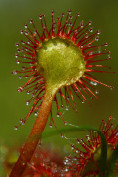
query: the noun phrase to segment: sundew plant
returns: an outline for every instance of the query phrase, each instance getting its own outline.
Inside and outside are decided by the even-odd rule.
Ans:
[[[104,74],[105,73],[114,73],[109,71],[109,67],[104,64],[104,61],[111,60],[110,52],[107,48],[108,44],[106,43],[100,45],[96,44],[99,39],[100,29],[93,32],[92,23],[90,20],[86,25],[82,19],[81,21],[79,12],[74,17],[69,9],[67,13],[63,13],[58,17],[56,18],[52,9],[51,16],[50,27],[46,22],[46,18],[44,14],[39,16],[39,20],[41,25],[40,29],[36,26],[33,19],[30,20],[30,24],[25,24],[23,29],[21,30],[22,38],[21,42],[16,43],[17,51],[15,55],[17,64],[21,66],[21,70],[15,70],[11,73],[14,75],[18,74],[19,78],[26,77],[27,81],[25,84],[18,88],[18,92],[27,92],[30,96],[29,100],[26,100],[26,105],[32,104],[30,111],[26,115],[24,119],[20,119],[20,125],[15,127],[16,131],[21,124],[23,126],[33,112],[37,117],[29,136],[22,149],[19,157],[11,172],[10,177],[14,177],[31,176],[35,177],[46,176],[67,176],[65,177],[77,176],[81,177],[88,176],[114,176],[118,173],[117,162],[118,148],[117,144],[118,140],[118,126],[112,127],[112,117],[109,118],[108,122],[102,121],[99,129],[75,127],[62,130],[55,123],[56,118],[52,116],[53,100],[56,104],[57,110],[57,116],[61,118],[65,125],[70,125],[64,119],[61,110],[66,103],[66,109],[72,106],[72,111],[77,110],[76,106],[77,104],[74,99],[75,95],[82,103],[86,101],[89,103],[89,99],[95,97],[97,100],[97,91],[95,87],[98,84],[105,86],[108,88],[112,89],[113,87],[106,84],[94,77],[94,73]],[[35,159],[34,156],[36,149],[49,117],[49,114],[51,117],[51,123],[54,124],[55,128],[63,132],[63,137],[65,131],[89,131],[89,135],[87,136],[87,140],[77,139],[77,142],[85,149],[82,151],[73,144],[71,146],[75,153],[75,156],[71,156],[65,157],[65,160],[60,167],[56,161],[52,166],[50,152],[45,155],[44,150],[39,149],[38,153],[39,160]],[[61,104],[59,104],[57,97],[58,92],[60,96]],[[46,158],[51,160],[46,164]],[[58,132],[56,129],[54,133]]]

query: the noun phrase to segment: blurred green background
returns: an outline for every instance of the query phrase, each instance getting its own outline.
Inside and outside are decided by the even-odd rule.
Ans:
[[[86,103],[82,104],[76,99],[78,109],[78,113],[75,113],[70,107],[69,111],[65,111],[64,116],[63,114],[64,119],[73,124],[79,125],[89,125],[94,127],[98,127],[102,119],[112,115],[114,123],[117,124],[118,118],[118,106],[117,108],[118,98],[117,82],[118,74],[117,72],[118,66],[118,4],[117,0],[110,1],[106,0],[58,0],[17,0],[0,0],[0,73],[0,116],[0,145],[13,146],[24,140],[28,135],[33,125],[35,117],[32,115],[27,122],[25,126],[20,127],[17,132],[13,129],[15,125],[19,124],[19,119],[24,117],[27,113],[30,107],[25,106],[25,101],[29,97],[24,93],[20,94],[17,92],[17,88],[25,83],[26,79],[19,80],[17,76],[10,75],[12,71],[19,67],[16,64],[15,60],[14,55],[16,51],[15,42],[19,42],[22,38],[20,31],[23,27],[25,23],[29,23],[30,17],[38,21],[38,16],[43,13],[45,14],[49,25],[51,20],[50,14],[52,9],[56,10],[55,11],[55,17],[59,15],[63,12],[67,12],[70,7],[74,15],[79,11],[81,15],[81,20],[83,19],[86,23],[90,18],[93,22],[92,26],[96,29],[101,29],[100,41],[101,45],[108,41],[109,46],[108,47],[111,52],[112,58],[113,59],[106,64],[112,67],[112,71],[116,71],[116,74],[99,74],[97,78],[106,84],[116,86],[113,90],[108,89],[103,86],[97,86],[97,90],[99,90],[99,100],[93,99],[91,103],[91,107]],[[58,138],[52,137],[47,139],[46,142],[52,142],[59,146],[64,146],[67,144],[67,140],[61,139],[59,135]],[[55,110],[54,110],[54,119],[58,128],[63,127],[63,122],[59,121],[56,117]],[[48,123],[45,131],[51,130]],[[82,133],[72,135],[76,137],[80,137]]]

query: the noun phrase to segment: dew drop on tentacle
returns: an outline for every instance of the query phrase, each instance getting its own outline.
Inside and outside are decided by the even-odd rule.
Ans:
[[[54,14],[54,10],[52,10],[52,17]]]
[[[66,16],[64,15],[66,14],[62,13],[62,17]]]
[[[97,90],[95,90],[95,94],[98,94],[100,92]]]
[[[79,152],[79,150],[77,149],[75,149],[75,153],[78,154]]]
[[[26,55],[23,55],[23,59],[26,59]]]
[[[27,92],[28,96],[30,93],[30,91],[28,89]]]
[[[25,30],[25,35],[28,35],[29,34],[28,31]]]
[[[31,96],[34,97],[35,95],[33,92]]]
[[[20,79],[23,77],[21,76],[17,77]]]
[[[91,28],[88,30],[92,33],[93,32],[93,28]]]
[[[19,121],[21,124],[23,121],[22,117]]]
[[[113,90],[115,88],[111,86],[110,88],[109,86],[110,90]]]
[[[28,27],[26,23],[24,26],[27,30]]]
[[[23,70],[25,70],[27,68],[23,66],[22,69]]]
[[[84,21],[82,20],[80,24],[80,27],[83,28],[84,26]]]
[[[16,63],[19,64],[20,64],[20,60],[16,60]]]
[[[85,47],[82,45],[79,47],[82,49]]]
[[[108,45],[108,43],[105,43],[104,46],[107,47]]]
[[[89,20],[89,26],[93,23],[91,22],[93,21]]]
[[[60,117],[60,115],[61,114],[57,113],[57,117]]]
[[[71,15],[70,14],[69,19],[72,19],[74,17]]]
[[[64,138],[64,134],[61,133],[61,138]]]
[[[80,14],[79,11],[78,11],[77,15],[79,18]]]
[[[61,105],[61,109],[65,108],[64,107],[64,105]]]
[[[71,9],[69,9],[68,12],[68,14],[71,14]]]
[[[81,103],[85,103],[85,100],[81,100]]]
[[[65,109],[67,112],[69,109],[69,107],[67,105]]]
[[[69,171],[69,168],[67,167],[65,167],[64,171],[67,172]]]
[[[12,72],[13,75],[17,75],[18,72],[15,70],[13,71]]]
[[[97,82],[91,81],[90,80],[90,84],[94,86],[97,86],[99,84]]]
[[[87,141],[90,141],[90,135],[86,135]]]
[[[112,59],[113,58],[109,55],[108,54],[108,59]]]
[[[18,58],[18,54],[15,54],[15,58]]]
[[[23,161],[22,166],[25,166],[26,163],[24,162]]]
[[[19,54],[21,51],[21,49],[18,48],[17,51]]]
[[[92,56],[93,54],[93,52],[91,52],[90,51],[89,56]]]
[[[14,44],[17,46],[19,46],[19,43]]]
[[[23,87],[19,87],[17,90],[18,92],[22,92],[23,91]]]
[[[52,122],[50,122],[49,127],[52,128]]]
[[[99,37],[96,37],[95,40],[98,41],[99,39]]]
[[[98,54],[102,53],[98,48]]]
[[[21,125],[25,125],[25,120],[21,118],[19,121],[20,121]]]
[[[36,112],[35,111],[34,116],[38,116],[38,112]]]
[[[101,31],[99,29],[97,32],[97,35],[101,34]]]
[[[67,126],[68,124],[69,123],[64,121],[64,125]]]
[[[80,140],[81,139],[77,138],[77,143],[80,144]]]
[[[67,100],[70,100],[70,97],[68,95]]]
[[[23,34],[25,32],[22,30],[20,30],[20,33]]]
[[[42,15],[41,16],[40,14],[39,19],[42,20]]]
[[[73,144],[71,144],[71,149],[74,149],[75,147],[75,145]]]
[[[18,130],[18,126],[16,126],[15,125],[14,130]]]
[[[112,115],[109,115],[109,120],[113,119],[112,118]]]
[[[33,19],[31,19],[30,21],[31,25],[33,23]]]
[[[26,43],[22,40],[21,39],[21,44],[25,45],[24,44]]]

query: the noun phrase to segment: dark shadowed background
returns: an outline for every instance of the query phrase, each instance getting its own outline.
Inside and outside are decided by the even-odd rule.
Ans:
[[[20,94],[17,92],[17,88],[22,85],[23,85],[26,79],[19,80],[17,76],[11,75],[11,71],[18,68],[14,55],[16,51],[15,42],[19,42],[22,38],[20,31],[23,27],[25,23],[29,23],[30,18],[32,18],[38,22],[38,16],[43,13],[45,14],[49,25],[51,21],[51,10],[54,9],[55,13],[55,17],[71,8],[73,15],[74,15],[79,11],[81,15],[80,19],[86,22],[91,19],[93,23],[94,30],[99,29],[101,30],[100,40],[100,44],[105,44],[103,43],[108,42],[109,46],[108,47],[111,52],[112,60],[108,61],[106,64],[112,67],[111,70],[116,72],[116,74],[97,74],[98,79],[107,84],[116,87],[112,90],[103,86],[96,86],[96,90],[99,90],[99,100],[93,99],[91,102],[91,107],[86,103],[83,104],[76,98],[77,105],[78,109],[78,113],[75,113],[71,108],[67,111],[63,111],[65,112],[63,116],[65,120],[73,124],[79,125],[87,125],[95,127],[99,126],[100,122],[103,118],[107,119],[109,115],[112,115],[114,124],[117,124],[118,118],[118,93],[117,84],[118,72],[117,74],[118,66],[118,1],[116,0],[111,1],[105,0],[65,0],[22,0],[0,0],[0,74],[0,140],[0,145],[5,146],[13,146],[26,139],[33,125],[35,117],[32,115],[24,126],[20,127],[17,132],[13,129],[15,125],[19,124],[19,119],[24,117],[27,113],[30,107],[25,105],[25,101],[29,97],[24,93]],[[60,138],[60,136],[55,137],[55,136],[44,140],[45,141],[56,145],[65,147],[69,143],[65,140]],[[63,122],[57,120],[56,114],[54,108],[53,110],[54,114],[53,117],[55,121],[58,128],[64,127]],[[45,132],[46,131],[50,131],[55,128],[50,129],[48,122]],[[81,137],[82,133],[73,134],[74,137]]]

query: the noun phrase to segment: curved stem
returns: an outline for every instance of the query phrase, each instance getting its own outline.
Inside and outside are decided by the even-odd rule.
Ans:
[[[40,108],[40,110],[37,118],[30,134],[23,148],[19,158],[15,165],[14,166],[12,171],[9,177],[22,177],[22,176],[24,172],[26,167],[27,167],[27,163],[30,162],[30,161],[35,150],[40,139],[42,133],[46,125],[50,112],[50,111],[52,107],[52,103],[53,97],[51,93],[49,92],[45,92],[45,93],[42,104]]]

